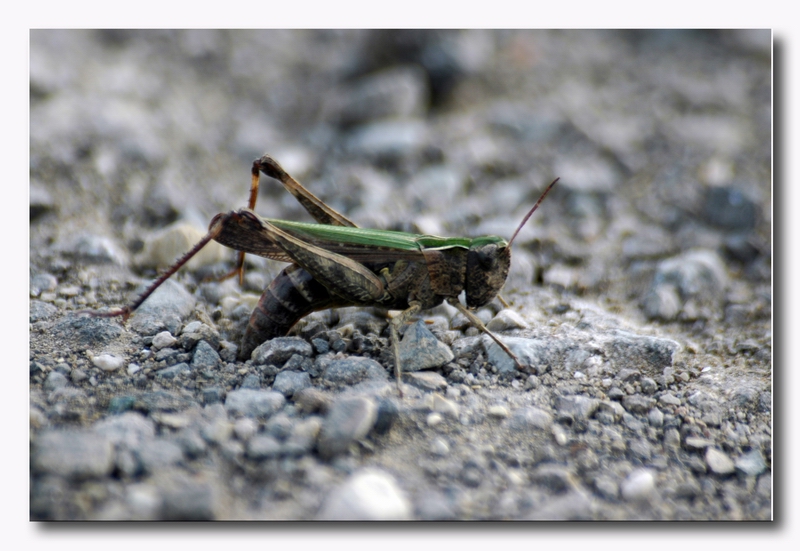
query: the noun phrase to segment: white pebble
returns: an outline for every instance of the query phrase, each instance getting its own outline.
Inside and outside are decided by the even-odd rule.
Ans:
[[[439,424],[443,421],[443,416],[439,413],[430,413],[427,417],[426,421],[429,427],[435,426]]]
[[[237,420],[234,424],[233,430],[238,439],[242,441],[247,441],[257,432],[258,426],[255,420],[249,417],[244,417]]]
[[[432,441],[430,448],[430,453],[435,456],[443,457],[449,454],[450,449],[446,441],[441,438],[437,438]]]
[[[500,404],[496,404],[489,407],[487,412],[489,416],[496,418],[503,419],[509,417],[509,410],[505,406]]]
[[[629,501],[640,501],[650,499],[655,489],[655,478],[652,472],[647,469],[637,469],[631,473],[621,485],[621,491],[623,498]]]
[[[171,335],[170,331],[162,331],[153,337],[152,342],[152,348],[155,350],[161,350],[159,349],[170,347],[177,342],[177,339]]]
[[[433,393],[433,402],[432,407],[433,411],[454,417],[458,416],[459,409],[457,404],[445,398],[437,393]]]
[[[97,367],[105,371],[114,371],[122,367],[124,360],[123,358],[112,354],[102,354],[92,358],[92,363]]]
[[[135,363],[132,363],[128,365],[127,371],[129,375],[133,375],[141,370],[141,366]]]
[[[320,512],[320,519],[325,520],[410,520],[412,515],[410,502],[403,494],[392,477],[386,473],[375,470],[367,470],[353,475],[339,487],[333,490],[326,500]]]

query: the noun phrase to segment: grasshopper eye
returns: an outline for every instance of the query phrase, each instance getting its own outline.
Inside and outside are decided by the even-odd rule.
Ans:
[[[495,257],[488,251],[483,249],[476,252],[478,262],[481,267],[487,269],[491,269],[495,262]]]

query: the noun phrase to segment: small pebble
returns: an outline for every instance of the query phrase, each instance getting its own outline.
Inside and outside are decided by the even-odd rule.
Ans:
[[[171,347],[177,343],[177,339],[168,331],[162,331],[153,337],[152,342],[152,350],[159,350],[163,348]]]
[[[714,442],[705,438],[689,436],[684,441],[686,448],[690,450],[703,450],[709,447],[714,445]]]
[[[732,459],[725,453],[715,448],[708,448],[705,455],[705,461],[709,469],[716,474],[725,475],[735,473],[735,465]]]
[[[515,311],[511,309],[503,309],[487,324],[487,328],[491,331],[504,331],[514,329],[524,329],[528,328],[528,323]]]
[[[33,472],[52,474],[75,479],[81,479],[104,476],[110,474],[114,465],[114,449],[113,442],[104,435],[81,431],[53,431],[40,434],[34,441],[31,456],[31,467]]]
[[[431,443],[429,450],[432,455],[440,457],[444,457],[450,453],[450,449],[447,443],[444,439],[440,438],[435,438]]]
[[[352,398],[338,398],[331,406],[323,422],[318,441],[318,449],[321,456],[328,459],[346,452],[352,443],[366,436],[373,427],[377,419],[377,405],[371,398],[359,396]]]
[[[487,413],[490,416],[499,419],[503,419],[507,418],[510,414],[508,408],[503,405],[493,405],[488,408]]]
[[[652,472],[648,469],[637,469],[630,473],[628,477],[623,482],[620,489],[623,498],[628,501],[640,501],[649,500],[653,495],[655,491],[655,478]]]
[[[458,417],[459,409],[457,404],[445,398],[437,393],[433,393],[432,411],[454,417]]]
[[[115,371],[122,367],[124,363],[124,358],[111,354],[102,354],[92,358],[92,364],[104,371]]]
[[[239,419],[234,423],[233,430],[237,438],[242,441],[248,441],[258,430],[258,425],[255,420],[249,417],[244,417]]]
[[[429,414],[426,418],[426,422],[430,427],[436,426],[442,423],[444,419],[442,415],[434,412]]]
[[[410,503],[391,476],[383,471],[375,470],[364,470],[353,475],[340,486],[333,489],[327,497],[319,514],[319,520],[334,520],[339,521],[348,520],[362,521],[369,520],[378,521],[411,520],[412,512]]]
[[[735,468],[747,476],[757,476],[765,472],[767,466],[761,451],[757,449],[753,449],[735,460]]]

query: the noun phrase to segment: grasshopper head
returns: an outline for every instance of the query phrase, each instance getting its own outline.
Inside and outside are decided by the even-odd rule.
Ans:
[[[472,308],[483,306],[495,298],[505,283],[510,266],[511,258],[511,252],[510,247],[504,239],[494,236],[489,236],[474,240],[468,252],[465,290],[467,307]]]
[[[546,195],[560,178],[556,178],[545,190],[534,205],[523,219],[509,241],[495,236],[484,237],[473,239],[467,257],[467,268],[465,290],[467,306],[473,308],[482,306],[494,299],[502,288],[506,280],[510,266],[511,258],[511,245],[522,228],[541,203]]]

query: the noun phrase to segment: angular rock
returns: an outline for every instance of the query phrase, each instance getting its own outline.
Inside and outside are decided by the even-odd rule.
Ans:
[[[352,443],[368,434],[375,424],[378,410],[376,402],[367,397],[359,396],[351,398],[338,398],[331,406],[323,422],[319,436],[317,446],[321,457],[328,459],[346,452]]]
[[[709,447],[706,451],[705,458],[706,463],[709,469],[716,474],[725,475],[731,474],[735,472],[735,465],[733,460],[726,454],[718,449]]]
[[[349,357],[330,361],[325,368],[322,376],[323,380],[337,384],[342,384],[353,385],[367,379],[384,380],[388,379],[388,374],[381,364],[372,359],[363,357]]]
[[[297,392],[311,386],[311,379],[308,373],[296,371],[282,371],[276,375],[272,386],[273,390],[281,393],[289,399]]]
[[[257,347],[253,352],[251,357],[255,365],[261,365],[270,364],[280,367],[294,355],[297,354],[304,357],[311,357],[313,353],[313,349],[310,343],[299,337],[278,337],[265,342]]]
[[[425,326],[422,320],[408,327],[399,345],[400,363],[403,371],[413,372],[428,369],[437,368],[453,360],[454,356],[450,348],[435,337]]]
[[[225,408],[231,415],[240,415],[256,417],[269,417],[281,409],[285,402],[284,395],[278,392],[265,390],[240,389],[228,392],[225,402]]]

